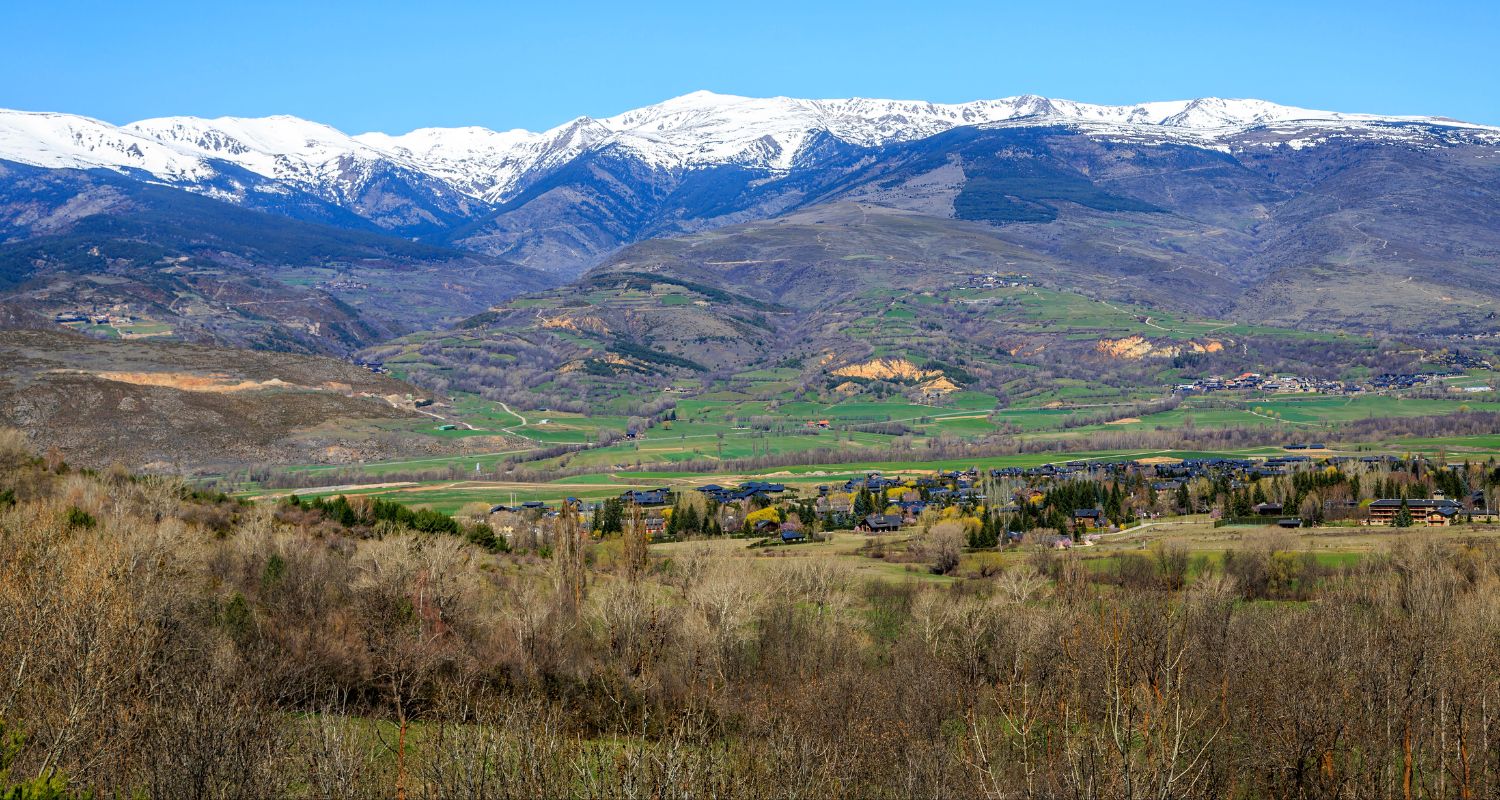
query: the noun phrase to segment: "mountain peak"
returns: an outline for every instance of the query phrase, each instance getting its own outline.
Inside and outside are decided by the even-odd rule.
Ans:
[[[1211,143],[1253,127],[1269,125],[1364,126],[1395,121],[1479,128],[1439,118],[1381,116],[1309,110],[1260,100],[1211,97],[1120,106],[1097,105],[1028,94],[999,99],[947,104],[921,100],[757,98],[699,90],[606,118],[578,117],[543,133],[519,130],[500,132],[481,127],[423,128],[399,136],[375,132],[351,136],[325,124],[289,115],[205,118],[179,116],[143,120],[120,127],[82,116],[0,110],[0,158],[43,166],[143,170],[170,182],[189,183],[213,177],[215,161],[228,162],[273,180],[289,182],[326,197],[346,196],[351,187],[337,184],[375,174],[374,164],[385,163],[436,178],[463,195],[493,203],[507,199],[538,175],[591,150],[609,147],[632,155],[655,168],[678,169],[725,165],[787,171],[811,156],[812,143],[826,136],[854,146],[871,147],[928,137],[956,127],[984,125],[1084,125],[1108,135],[1186,138]]]

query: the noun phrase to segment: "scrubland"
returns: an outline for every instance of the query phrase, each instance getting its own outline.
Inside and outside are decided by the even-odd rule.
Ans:
[[[1500,785],[1500,555],[1485,537],[1391,535],[1358,560],[1313,559],[1294,540],[1248,536],[1207,560],[1165,540],[1114,554],[1106,569],[1073,554],[1020,548],[1001,556],[967,553],[955,579],[929,580],[926,560],[945,551],[937,529],[883,545],[880,560],[852,540],[752,551],[731,540],[652,547],[632,537],[593,541],[562,517],[515,547],[385,523],[348,525],[302,506],[245,503],[126,473],[83,474],[52,458],[34,458],[14,434],[0,436],[0,781],[16,797],[857,797],[1130,798],[1495,797]]]

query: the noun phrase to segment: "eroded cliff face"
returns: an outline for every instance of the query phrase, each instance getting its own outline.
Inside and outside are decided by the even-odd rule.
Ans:
[[[922,384],[920,388],[925,392],[929,394],[946,394],[957,391],[961,388],[946,376],[940,375]]]
[[[906,383],[916,383],[923,392],[932,395],[946,394],[957,391],[961,388],[941,371],[925,369],[904,358],[894,357],[881,357],[835,369],[830,372],[832,376],[870,380],[882,380]],[[851,381],[838,386],[837,391],[857,391],[858,385]]]
[[[607,335],[611,332],[609,327],[603,319],[597,316],[589,314],[564,314],[540,319],[540,327],[547,329],[558,329],[576,332],[586,332],[601,335]]]
[[[940,376],[942,372],[925,370],[905,358],[882,357],[855,364],[847,365],[833,370],[831,374],[840,377],[860,378],[872,380],[921,381]]]
[[[1187,353],[1216,353],[1225,350],[1225,342],[1218,340],[1175,342],[1156,342],[1139,335],[1134,335],[1117,339],[1101,339],[1094,348],[1097,353],[1108,358],[1123,360],[1140,360],[1150,358],[1171,358]]]

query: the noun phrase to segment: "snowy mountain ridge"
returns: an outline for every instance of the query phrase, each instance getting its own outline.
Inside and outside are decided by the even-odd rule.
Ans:
[[[495,204],[514,197],[532,179],[589,152],[614,147],[654,168],[668,170],[727,165],[783,171],[802,165],[814,140],[824,134],[854,146],[873,146],[920,139],[962,126],[1081,124],[1098,133],[1200,140],[1210,145],[1227,136],[1263,126],[1297,126],[1371,128],[1398,123],[1419,123],[1493,131],[1500,130],[1433,117],[1396,117],[1308,110],[1259,100],[1207,98],[1116,106],[1096,105],[1029,95],[957,104],[867,99],[809,100],[782,97],[754,98],[696,92],[607,118],[581,117],[547,131],[495,131],[480,127],[425,128],[398,135],[371,132],[352,136],[324,124],[289,116],[149,119],[117,127],[98,120],[68,114],[0,110],[0,159],[53,168],[105,168],[192,188],[221,174],[214,162],[227,162],[262,177],[339,202],[356,195],[364,182],[387,166],[429,177],[464,197]]]

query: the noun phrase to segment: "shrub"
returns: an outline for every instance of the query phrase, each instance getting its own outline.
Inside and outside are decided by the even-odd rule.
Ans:
[[[82,509],[76,506],[70,506],[66,514],[65,521],[66,526],[71,529],[91,529],[98,523],[93,515]]]

